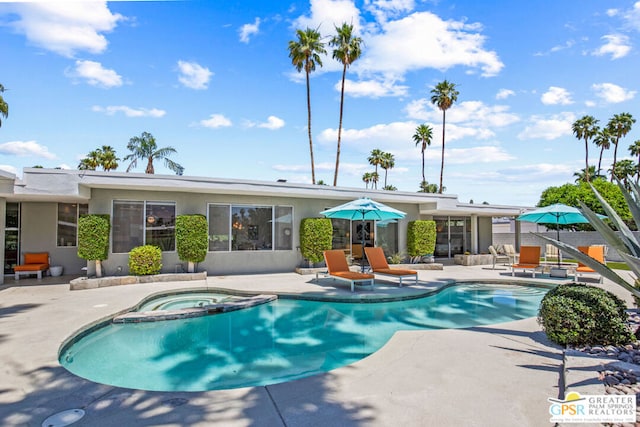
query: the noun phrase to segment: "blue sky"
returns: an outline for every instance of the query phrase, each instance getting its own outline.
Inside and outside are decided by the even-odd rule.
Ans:
[[[640,119],[637,102],[640,36],[640,2],[579,0],[524,2],[515,1],[323,0],[279,2],[244,1],[78,2],[0,2],[1,75],[10,114],[0,128],[0,168],[21,175],[22,168],[34,166],[75,168],[88,151],[111,144],[122,159],[129,139],[146,131],[154,135],[160,147],[173,146],[178,152],[171,158],[183,166],[187,175],[311,183],[304,76],[292,67],[286,47],[298,28],[318,28],[328,41],[337,24],[351,22],[364,41],[363,56],[349,68],[347,77],[339,186],[364,187],[362,175],[373,170],[366,158],[374,147],[395,154],[395,168],[389,171],[388,182],[403,191],[417,191],[421,180],[421,154],[412,139],[416,126],[425,122],[434,128],[434,138],[426,153],[426,179],[433,184],[439,182],[442,114],[429,101],[431,89],[444,78],[457,84],[459,100],[447,113],[444,178],[446,193],[457,194],[460,200],[515,205],[536,205],[543,189],[574,181],[573,173],[584,167],[584,143],[573,136],[570,124],[587,113],[605,124],[613,114],[628,112]],[[332,184],[337,137],[341,68],[329,55],[311,78],[312,120],[317,178]],[[629,158],[628,146],[640,137],[640,121],[620,143],[617,158]],[[598,149],[590,145],[590,164],[597,164]],[[614,151],[606,151],[603,158],[604,169],[609,167]],[[158,163],[155,173],[172,173]]]

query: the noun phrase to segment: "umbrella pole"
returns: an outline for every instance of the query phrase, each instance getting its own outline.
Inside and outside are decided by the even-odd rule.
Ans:
[[[559,226],[558,217],[557,219],[556,227],[557,237],[557,241],[560,241],[559,236]],[[561,264],[560,261],[560,248],[558,248],[557,265],[559,269]]]
[[[362,251],[361,268],[361,272],[364,273],[365,269],[364,261],[365,259],[365,250],[364,252],[365,244],[365,234],[364,236],[365,228],[365,213],[363,210],[362,214],[361,229],[361,239]]]

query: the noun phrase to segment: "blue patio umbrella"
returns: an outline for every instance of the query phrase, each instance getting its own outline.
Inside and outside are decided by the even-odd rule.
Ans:
[[[407,214],[396,209],[390,207],[382,203],[374,201],[369,198],[364,197],[346,203],[320,212],[325,217],[330,218],[354,220],[358,220],[362,221],[364,231],[364,223],[367,220],[383,221],[402,218]],[[362,246],[364,249],[364,232],[362,234]],[[362,271],[364,271],[364,263],[362,263]]]
[[[516,219],[520,221],[530,222],[542,224],[556,224],[557,239],[559,242],[559,225],[563,225],[585,223],[589,222],[579,209],[563,204],[558,203],[521,214]],[[598,215],[602,218],[607,218],[603,215]]]

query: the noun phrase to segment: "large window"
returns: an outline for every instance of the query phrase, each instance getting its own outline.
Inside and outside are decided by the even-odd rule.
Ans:
[[[284,206],[219,205],[213,204],[208,206],[209,216],[209,251],[234,251],[285,250],[293,250],[293,245],[292,227],[293,223],[293,208]]]
[[[77,246],[77,226],[79,216],[84,215],[88,213],[88,204],[64,203],[58,203],[57,212],[57,246]]]
[[[381,221],[376,223],[376,246],[382,247],[386,256],[390,256],[398,253],[398,223],[393,219],[392,221]]]
[[[135,247],[147,244],[159,246],[162,251],[175,251],[175,216],[176,207],[175,202],[131,201],[121,201],[115,200],[113,204],[112,229],[112,252],[117,253],[126,253]]]

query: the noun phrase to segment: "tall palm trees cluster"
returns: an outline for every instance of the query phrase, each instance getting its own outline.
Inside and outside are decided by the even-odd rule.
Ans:
[[[138,160],[147,161],[145,173],[150,174],[154,174],[154,160],[164,160],[164,165],[178,175],[182,175],[184,171],[183,167],[169,158],[171,154],[177,153],[174,147],[168,147],[158,148],[155,138],[149,132],[143,132],[141,136],[131,137],[126,148],[132,152],[121,160],[131,161],[125,172],[128,172],[137,166]],[[104,171],[108,171],[117,169],[119,160],[114,149],[110,146],[102,146],[102,147],[92,151],[84,158],[80,162],[78,166],[78,170],[95,170],[100,166]]]
[[[367,189],[371,183],[371,188],[378,188],[377,186],[379,179],[378,166],[385,170],[384,183],[383,189],[385,190],[394,191],[398,189],[395,186],[387,184],[387,180],[388,170],[393,168],[395,165],[395,157],[392,153],[384,152],[379,149],[373,149],[368,158],[369,164],[375,167],[374,172],[368,172],[363,175],[362,179],[365,183]]]
[[[311,126],[310,75],[317,67],[322,67],[322,55],[327,53],[322,37],[318,29],[305,28],[296,30],[296,39],[288,42],[289,55],[293,65],[299,73],[304,70],[306,81],[307,122],[311,167],[311,182],[316,185],[312,131]],[[332,57],[337,60],[343,65],[342,72],[340,105],[336,157],[333,185],[337,186],[340,161],[344,103],[344,91],[347,68],[361,56],[363,40],[359,37],[355,36],[352,24],[343,23],[340,27],[335,26],[335,33],[327,44],[333,48]],[[459,94],[455,84],[445,79],[434,87],[431,91],[431,102],[442,111],[442,147],[440,177],[438,192],[443,193],[443,173],[444,169],[446,112],[457,100]],[[395,162],[391,153],[384,153],[388,156],[383,162],[380,150],[374,149],[368,161],[375,166],[375,171],[364,173],[363,178],[367,188],[371,184],[375,189],[379,180],[378,165],[385,170],[385,189],[396,188],[387,184],[387,171],[394,167]],[[415,144],[421,144],[423,161],[421,191],[432,190],[433,186],[427,183],[424,173],[424,153],[431,140],[432,129],[426,125],[422,125],[416,132],[429,132],[428,136],[424,134],[414,136]]]
[[[625,112],[612,116],[604,127],[600,128],[597,119],[590,115],[586,115],[575,121],[572,126],[572,130],[577,139],[584,141],[585,149],[585,168],[575,174],[579,180],[588,182],[597,177],[605,177],[601,172],[602,157],[604,152],[614,146],[613,161],[609,171],[611,182],[614,177],[624,181],[635,176],[637,182],[640,177],[640,140],[635,141],[629,148],[630,154],[639,158],[637,164],[628,159],[617,161],[617,155],[620,139],[626,136],[631,130],[635,120],[630,113]],[[589,142],[593,142],[600,150],[597,168],[589,164]]]
[[[312,134],[311,125],[310,81],[309,77],[311,72],[315,71],[316,66],[322,67],[321,55],[326,54],[325,44],[318,29],[296,29],[296,40],[289,41],[288,48],[292,63],[298,72],[305,71],[306,81],[307,115],[308,121],[307,125],[311,164],[311,173],[312,183],[316,185]],[[335,26],[336,35],[332,36],[328,44],[333,47],[332,57],[340,62],[343,66],[341,86],[341,92],[336,159],[333,186],[337,185],[341,147],[341,141],[343,118],[344,90],[347,68],[361,56],[362,39],[354,35],[353,24],[343,23],[340,27]]]

